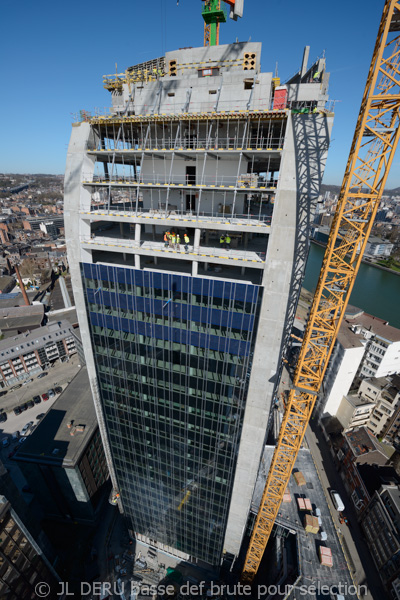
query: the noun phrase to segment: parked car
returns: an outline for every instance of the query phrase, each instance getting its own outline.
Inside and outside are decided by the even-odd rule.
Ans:
[[[26,402],[27,409],[28,408],[32,408],[34,407],[34,403],[33,400],[30,400]]]
[[[54,389],[49,389],[47,392],[47,393],[49,397],[50,398],[55,397],[55,393]]]
[[[2,446],[3,448],[7,448],[10,444],[10,442],[8,438],[4,438],[2,441]]]
[[[36,404],[37,404],[41,403],[41,399],[40,395],[35,395],[32,399],[35,405]]]
[[[20,405],[21,411],[26,411],[28,408],[27,403],[24,403]]]
[[[13,410],[15,415],[17,416],[21,414],[22,411],[20,407],[18,406],[16,406]]]
[[[49,398],[48,394],[46,393],[45,393],[41,395],[41,397],[43,401],[47,401]]]
[[[40,414],[36,416],[36,419],[40,420],[41,419],[45,416],[45,413],[40,413]]]
[[[0,397],[6,395],[8,390],[1,390],[0,393]]]
[[[20,438],[18,442],[19,445],[26,441],[27,437],[25,436],[24,436]]]
[[[33,424],[33,421],[29,421],[22,429],[21,432],[21,436],[23,437],[28,435]]]
[[[7,413],[5,412],[1,412],[0,415],[0,423],[7,421]]]
[[[47,372],[43,372],[39,374],[37,378],[38,379],[40,379],[46,376],[47,376],[48,373]]]
[[[54,389],[55,393],[57,394],[61,394],[63,390],[64,389],[60,386],[56,386]]]
[[[17,384],[13,386],[10,390],[11,391],[17,390],[18,389],[22,387],[22,384]]]
[[[20,437],[20,431],[18,430],[16,431],[12,434],[11,438],[13,442],[18,440]]]
[[[32,382],[33,380],[31,377],[30,379],[23,381],[22,386],[23,384],[23,386],[28,384]]]

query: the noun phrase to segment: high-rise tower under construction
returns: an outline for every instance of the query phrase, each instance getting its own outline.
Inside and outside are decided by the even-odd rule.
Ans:
[[[326,60],[321,57],[309,67],[307,47],[298,73],[283,85],[273,74],[260,72],[261,44],[250,42],[169,52],[163,57],[127,68],[124,73],[104,78],[113,99],[109,116],[88,116],[73,125],[65,177],[65,221],[69,262],[89,375],[116,498],[137,538],[182,558],[199,559],[218,566],[224,553],[237,556],[244,535],[276,385],[291,328],[307,256],[309,224],[318,195],[324,169],[333,118],[328,106]]]

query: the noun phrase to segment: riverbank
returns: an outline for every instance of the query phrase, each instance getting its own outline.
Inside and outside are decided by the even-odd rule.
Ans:
[[[373,262],[369,259],[362,258],[362,263],[375,268],[400,276],[400,271],[395,270]],[[319,241],[313,239],[312,238],[311,243],[326,249],[326,244],[323,243]]]
[[[400,279],[397,272],[391,270],[384,267],[378,266],[378,268],[367,260],[360,264],[360,267],[349,302],[354,306],[361,308],[367,313],[388,321],[391,325],[400,329],[400,313],[397,308],[400,295]],[[315,292],[319,277],[325,249],[321,244],[312,243],[307,262],[303,287],[313,293]]]

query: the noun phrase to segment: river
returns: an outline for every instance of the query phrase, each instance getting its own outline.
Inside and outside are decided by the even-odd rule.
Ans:
[[[380,269],[362,262],[349,303],[364,310],[365,312],[383,319],[389,321],[390,325],[400,328],[400,276]],[[312,242],[305,273],[304,286],[309,291],[314,292],[317,284],[325,248],[313,243]]]

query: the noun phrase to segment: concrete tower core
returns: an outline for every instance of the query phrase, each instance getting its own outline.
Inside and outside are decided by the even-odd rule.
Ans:
[[[267,431],[271,405],[294,316],[308,252],[310,223],[323,176],[333,118],[328,108],[327,86],[329,77],[323,57],[307,68],[308,47],[298,73],[283,86],[273,74],[260,72],[261,43],[246,43],[177,50],[157,59],[128,68],[124,74],[105,78],[104,84],[113,97],[110,115],[91,117],[73,125],[65,174],[65,225],[69,262],[88,371],[114,490],[120,494],[118,502],[138,540],[182,558],[219,565],[224,554],[237,556],[242,542]],[[180,243],[164,240],[164,233],[180,235]]]

